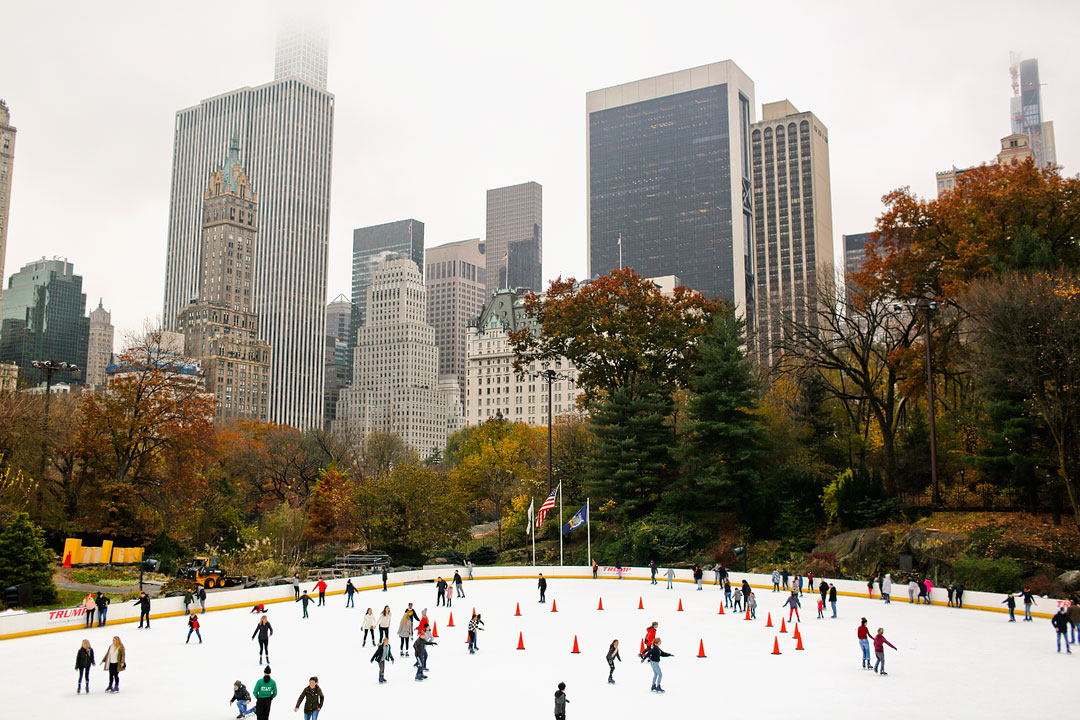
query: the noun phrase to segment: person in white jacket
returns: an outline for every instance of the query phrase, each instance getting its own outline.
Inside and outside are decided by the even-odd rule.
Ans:
[[[373,644],[378,645],[375,634],[375,617],[373,614],[372,608],[369,607],[364,615],[362,624],[363,634],[363,642],[362,647],[366,645],[366,641],[370,633]]]
[[[915,580],[911,580],[908,585],[909,603],[915,603],[915,597],[918,592],[919,587]]]
[[[885,604],[890,604],[891,602],[890,598],[892,586],[892,581],[891,574],[886,574],[883,581],[882,588],[882,593]]]
[[[387,604],[378,618],[377,625],[378,625],[380,645],[384,637],[388,638],[391,625],[391,613],[390,608]]]

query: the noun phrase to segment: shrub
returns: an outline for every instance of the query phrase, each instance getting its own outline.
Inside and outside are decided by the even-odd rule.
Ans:
[[[475,565],[492,565],[498,560],[498,552],[493,548],[485,545],[478,548],[469,554],[468,559]]]
[[[654,559],[659,563],[667,563],[687,557],[697,538],[695,524],[681,517],[657,512],[633,523],[630,528],[632,564],[643,565]]]
[[[16,514],[0,533],[0,587],[4,588],[22,583],[32,583],[34,603],[38,605],[50,604],[56,601],[57,591],[52,579],[54,554],[45,545],[43,531],[29,519],[29,515],[21,512]]]
[[[981,591],[1001,593],[1014,592],[1021,586],[1022,568],[1016,561],[1006,558],[997,559],[962,555],[953,565],[954,579],[964,584],[966,589]]]
[[[1028,579],[1024,582],[1035,594],[1055,598],[1065,598],[1067,593],[1063,585],[1054,578],[1049,577],[1044,574],[1037,574]]]
[[[837,475],[824,491],[822,501],[828,520],[846,527],[866,527],[876,525],[901,513],[902,507],[898,499],[885,497],[883,481],[879,473],[867,471],[864,467],[857,470],[849,468]]]
[[[465,553],[450,548],[438,551],[432,554],[431,559],[441,558],[450,564],[463,565],[465,561]]]

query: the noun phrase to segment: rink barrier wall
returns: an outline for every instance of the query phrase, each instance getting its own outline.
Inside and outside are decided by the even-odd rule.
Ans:
[[[13,615],[0,615],[0,640],[50,633],[85,629],[85,619],[80,607]],[[207,593],[207,612],[251,607],[257,604],[296,602],[291,584],[247,589],[226,589]],[[488,566],[473,568],[474,580],[536,580],[541,571],[550,581],[568,579],[592,579],[591,569],[585,566]],[[780,609],[789,592],[772,593],[771,575],[729,571],[733,589],[746,577],[753,589],[769,592],[758,594],[758,609]],[[388,573],[387,588],[433,582],[439,577],[452,581],[454,567]],[[1007,613],[1003,594],[965,591],[963,609]],[[151,603],[151,621],[184,615],[183,596],[153,599]],[[138,622],[139,612],[133,601],[111,603],[107,617],[107,626]],[[868,598],[866,581],[825,579],[836,584],[839,596]],[[1039,597],[1033,616],[1048,619],[1067,601]],[[381,591],[382,584],[380,575],[361,575],[352,578],[359,593]],[[622,581],[650,581],[649,567],[623,568]],[[343,596],[348,578],[327,580],[327,596]],[[931,595],[931,605],[947,606],[945,588],[933,587]],[[676,569],[674,582],[694,585],[691,569]],[[892,597],[894,602],[907,602],[907,586],[894,583]],[[703,579],[703,591],[716,590],[713,570],[707,570]],[[817,593],[804,589],[805,610],[816,608]],[[615,568],[602,568],[598,575],[601,580],[618,580]],[[318,594],[312,590],[316,582],[302,582],[301,591],[307,590],[316,603]],[[666,584],[665,567],[657,572],[657,584]],[[457,567],[465,582],[469,582],[466,568]],[[876,582],[872,599],[881,601]],[[557,598],[558,587],[548,587],[552,597]],[[190,607],[199,610],[197,599]],[[1022,603],[1018,602],[1018,613],[1023,611]]]

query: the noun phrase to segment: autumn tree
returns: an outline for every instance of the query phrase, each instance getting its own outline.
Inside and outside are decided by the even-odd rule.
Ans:
[[[249,512],[260,512],[284,502],[302,506],[307,502],[319,478],[321,472],[330,462],[317,439],[291,426],[243,420],[219,428],[219,446],[222,450],[219,460],[225,473],[239,485]]]
[[[350,542],[355,539],[356,529],[354,524],[355,506],[355,488],[349,477],[334,464],[322,471],[309,501],[307,534],[308,538],[316,542]]]
[[[575,365],[586,403],[594,403],[602,394],[621,389],[630,391],[647,383],[667,394],[686,383],[694,360],[695,339],[705,332],[712,314],[719,306],[718,301],[708,300],[698,292],[680,286],[668,297],[652,282],[626,267],[581,285],[571,278],[553,280],[544,296],[533,293],[524,298],[526,313],[537,325],[536,331],[527,326],[510,334],[516,355],[515,370],[524,375],[534,363],[552,362],[563,356]]]
[[[376,431],[371,433],[364,439],[361,456],[360,465],[363,474],[368,477],[384,476],[390,473],[396,465],[407,464],[416,464],[420,461],[418,455],[414,448],[409,447],[401,437],[393,433]]]

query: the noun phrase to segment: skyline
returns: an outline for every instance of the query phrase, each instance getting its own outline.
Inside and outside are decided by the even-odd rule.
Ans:
[[[585,125],[582,120],[585,92],[730,58],[756,82],[755,120],[761,119],[761,104],[784,99],[816,115],[830,128],[834,248],[844,235],[871,230],[884,193],[904,185],[932,198],[936,171],[991,161],[1009,128],[1009,50],[1039,60],[1046,119],[1056,122],[1059,161],[1069,176],[1077,172],[1076,127],[1080,127],[1080,56],[1066,33],[1080,18],[1080,8],[1048,1],[1036,11],[1056,13],[1057,22],[1027,31],[1012,27],[1004,3],[961,3],[945,10],[926,3],[936,22],[927,28],[924,14],[908,8],[903,16],[836,3],[808,12],[789,2],[777,6],[799,21],[774,28],[767,42],[757,33],[732,33],[717,42],[714,28],[733,19],[761,22],[737,3],[683,4],[664,17],[644,16],[645,4],[552,5],[520,16],[512,34],[492,31],[513,20],[490,3],[473,3],[464,14],[431,5],[410,44],[426,50],[402,55],[386,29],[415,19],[395,8],[330,5],[329,91],[337,96],[327,300],[350,288],[352,229],[412,217],[426,223],[428,247],[484,235],[486,190],[533,180],[544,186],[544,282],[558,275],[584,277],[586,264]],[[176,111],[240,87],[270,83],[280,14],[256,3],[214,8],[220,23],[204,25],[198,8],[175,19],[165,11],[122,3],[104,8],[70,7],[59,19],[46,8],[14,7],[6,15],[16,32],[0,51],[0,67],[17,68],[0,79],[0,91],[19,130],[19,162],[12,189],[7,268],[17,268],[42,256],[67,258],[81,270],[89,303],[103,297],[120,337],[158,316],[164,279],[173,126]],[[245,43],[217,43],[214,29],[244,17]],[[550,53],[520,53],[523,40],[541,43]],[[55,216],[58,194],[69,211]],[[702,22],[685,23],[689,7]],[[190,52],[211,44],[214,53]]]

